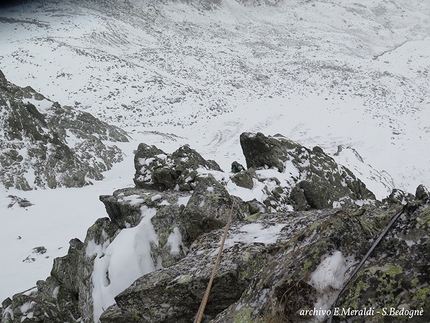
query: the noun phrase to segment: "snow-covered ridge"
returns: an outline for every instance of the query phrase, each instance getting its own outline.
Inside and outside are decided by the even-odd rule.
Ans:
[[[113,1],[72,1],[33,3],[2,10],[0,37],[3,45],[0,51],[2,68],[12,82],[21,85],[30,84],[52,100],[83,109],[104,120],[121,126],[160,130],[162,126],[168,132],[182,135],[189,139],[197,137],[185,128],[192,125],[203,139],[209,153],[216,153],[218,144],[224,144],[225,149],[233,151],[227,140],[244,131],[264,131],[268,134],[281,133],[308,146],[317,145],[334,154],[339,145],[356,149],[367,163],[381,174],[390,173],[396,186],[412,192],[427,173],[427,166],[410,166],[428,158],[423,151],[428,145],[428,125],[424,122],[429,116],[428,88],[429,4],[421,1],[378,2],[330,1],[206,1],[195,3],[176,1],[133,1],[121,2]],[[207,123],[218,125],[211,131],[197,131]],[[399,151],[403,160],[397,163]]]
[[[39,281],[30,298],[25,292],[3,301],[2,320],[6,322],[14,315],[10,310],[20,308],[19,318],[36,316],[40,320],[47,316],[59,321],[118,322],[118,317],[129,322],[131,315],[141,321],[164,322],[166,318],[182,317],[180,322],[187,322],[194,314],[189,308],[196,308],[210,275],[212,262],[219,250],[219,237],[223,227],[231,221],[215,286],[213,307],[210,314],[214,319],[230,306],[232,311],[241,310],[242,304],[259,310],[254,315],[271,315],[263,308],[278,306],[273,297],[283,300],[278,290],[292,290],[287,286],[294,277],[314,296],[305,303],[326,310],[330,309],[349,274],[349,270],[366,249],[362,244],[370,244],[393,212],[401,210],[401,201],[394,198],[379,202],[360,180],[316,146],[311,150],[279,135],[266,137],[261,133],[244,133],[239,137],[248,168],[232,175],[221,170],[215,161],[208,161],[186,144],[169,155],[157,147],[141,143],[135,153],[134,163],[136,187],[127,187],[99,197],[109,217],[99,218],[88,230],[84,242],[73,238],[66,256],[55,259],[51,274],[45,281]],[[428,190],[423,186],[418,188],[416,196],[410,196],[411,213],[418,209],[419,217],[425,216],[429,195]],[[426,222],[417,220],[420,234],[425,235]],[[146,173],[147,181],[140,181],[141,173]],[[265,288],[253,288],[254,284],[264,284]],[[407,246],[414,246],[416,242],[407,240]],[[265,285],[267,278],[277,283]],[[233,186],[250,191],[246,194]],[[405,216],[412,216],[404,207]],[[215,291],[222,290],[221,297]],[[295,309],[290,315],[297,315]]]
[[[207,159],[216,159],[224,170],[236,159],[244,163],[239,147],[238,134],[244,131],[261,131],[268,135],[280,133],[309,147],[320,146],[340,164],[349,167],[381,200],[394,186],[413,193],[419,183],[430,183],[429,131],[430,103],[428,98],[429,80],[429,3],[424,1],[306,1],[279,2],[277,6],[252,6],[262,1],[247,2],[245,6],[236,1],[208,1],[217,4],[208,10],[196,2],[164,1],[132,1],[84,1],[52,1],[34,2],[0,11],[0,68],[12,82],[22,87],[30,85],[51,100],[87,111],[103,120],[128,128],[135,141],[126,147],[129,157],[140,142],[154,144],[171,153],[187,142]],[[49,275],[51,257],[64,255],[71,237],[83,237],[88,226],[102,214],[97,197],[133,183],[130,169],[123,164],[106,175],[108,180],[99,185],[77,190],[60,190],[48,193],[7,191],[0,197],[3,228],[1,244],[11,246],[1,255],[6,263],[0,289],[5,297],[31,286],[33,282]],[[15,194],[29,199],[35,206],[22,210],[16,206],[8,210],[8,194]],[[45,245],[49,251],[44,255],[33,255],[32,248]],[[31,254],[37,261],[31,264],[21,261]],[[33,99],[32,104],[44,111]],[[339,145],[344,148],[337,154]],[[29,271],[36,279],[29,278]],[[61,235],[57,229],[63,226]],[[125,162],[131,165],[130,157]]]
[[[7,81],[1,73],[0,94],[0,147],[1,153],[0,162],[2,169],[0,176],[0,182],[7,188],[13,187],[23,190],[30,190],[35,188],[80,187],[90,184],[92,180],[102,180],[103,172],[111,168],[114,163],[122,160],[122,152],[112,142],[123,142],[128,140],[126,133],[97,119],[87,112],[78,111],[51,101],[35,91],[31,87],[21,88]]]

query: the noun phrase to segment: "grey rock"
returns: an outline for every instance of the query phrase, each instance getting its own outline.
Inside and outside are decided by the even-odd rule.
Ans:
[[[0,84],[6,84],[7,82],[7,80],[5,76],[1,70],[0,71]]]
[[[222,171],[218,164],[213,161],[207,161],[198,153],[187,145],[181,147],[170,155],[155,147],[141,143],[138,148],[135,154],[134,164],[136,171],[134,179],[137,188],[141,188],[161,190],[174,189],[185,191],[190,191],[196,187],[198,180],[197,176],[199,168],[207,170]]]
[[[412,194],[404,192],[404,191],[400,189],[394,188],[391,192],[388,197],[382,200],[383,203],[390,204],[406,204],[413,201],[416,198]]]
[[[420,322],[430,322],[430,305],[428,301],[430,294],[430,278],[428,267],[430,261],[429,244],[430,228],[429,205],[418,204],[414,203],[406,208],[403,214],[374,251],[371,260],[367,262],[354,278],[342,294],[336,306],[346,308],[361,308],[373,306],[376,310],[372,318],[375,322],[387,322],[386,318],[383,314],[382,309],[398,311],[400,314],[395,317],[395,321]],[[351,322],[369,322],[370,318],[354,315],[347,318]],[[401,310],[419,311],[413,317],[400,313]],[[344,316],[334,317],[333,322],[340,322],[344,320]]]
[[[39,246],[32,249],[32,251],[33,253],[38,254],[44,254],[48,251],[47,250],[44,246]]]
[[[156,210],[155,215],[151,218],[151,222],[159,239],[156,244],[151,245],[151,253],[154,265],[158,263],[160,266],[167,267],[183,257],[188,248],[186,226],[184,222],[180,216],[189,200],[191,196],[190,192],[168,191],[160,192],[134,188],[116,190],[112,196],[101,196],[100,199],[105,205],[108,214],[113,224],[119,229],[123,229],[137,226],[142,219],[142,206]],[[172,252],[172,247],[168,241],[170,235],[175,232],[183,237],[183,244],[178,251]],[[182,201],[187,202],[184,206]]]
[[[8,198],[11,198],[11,202],[12,203],[8,204],[8,208],[9,208],[13,207],[16,203],[21,207],[25,208],[29,207],[33,205],[30,201],[25,198],[21,198],[15,195],[8,195]]]
[[[258,179],[256,177],[255,170],[252,168],[243,171],[235,174],[235,175],[231,177],[232,182],[233,182],[238,186],[249,189],[252,189],[254,186],[254,182],[253,184],[254,179]]]
[[[240,142],[245,159],[247,164],[247,168],[277,168],[280,172],[284,172],[284,162],[289,159],[287,149],[293,149],[300,146],[290,141],[281,141],[276,139],[279,137],[267,137],[260,133],[242,133],[240,136]]]
[[[415,310],[422,314],[415,315],[412,319],[402,314],[396,317],[394,321],[428,322],[430,305],[425,300],[429,293],[429,279],[425,264],[429,261],[428,243],[429,231],[428,204],[416,203],[407,208],[394,203],[390,208],[371,207],[364,212],[349,212],[332,210],[320,211],[318,219],[312,213],[304,212],[313,223],[307,225],[305,229],[300,229],[301,233],[286,239],[279,238],[277,243],[279,251],[260,271],[239,300],[217,316],[211,323],[230,322],[314,322],[316,316],[303,314],[308,309],[330,309],[333,303],[355,267],[370,247],[372,243],[396,213],[403,212],[399,219],[341,295],[335,306],[341,309],[354,309],[375,308],[374,314],[367,316],[362,315],[334,316],[333,322],[390,322],[384,319],[382,309]],[[331,272],[320,268],[331,267],[325,261],[340,251],[343,259],[337,264],[338,276],[329,285]],[[315,279],[311,278],[319,270],[326,276]],[[321,316],[318,321],[327,322],[327,317]]]
[[[416,189],[415,198],[418,200],[424,201],[424,202],[429,200],[430,194],[428,190],[424,185],[420,184]]]
[[[268,197],[264,203],[269,208],[279,211],[285,211],[285,205],[292,205],[295,210],[303,210],[329,208],[335,205],[354,205],[355,201],[362,200],[371,202],[376,200],[374,194],[366,188],[365,184],[359,179],[347,168],[339,165],[319,147],[315,147],[311,150],[278,134],[272,137],[266,136],[261,133],[241,133],[240,141],[248,168],[253,168],[257,170],[264,170],[270,168],[278,169],[279,177],[264,177],[261,171],[257,177],[262,182],[267,182],[267,189],[266,193]]]
[[[332,304],[351,272],[367,251],[393,215],[402,210],[402,206],[394,205],[390,208],[370,207],[364,212],[329,209],[316,211],[292,212],[285,214],[262,214],[254,219],[235,223],[230,229],[223,255],[205,311],[205,321],[214,323],[227,322],[272,322],[276,320],[284,322],[312,322],[314,317],[299,314],[301,310],[312,309],[322,299]],[[115,298],[116,304],[107,309],[100,319],[102,323],[122,322],[190,322],[196,313],[208,281],[222,230],[218,229],[203,235],[194,241],[187,256],[171,267],[153,272],[140,278]],[[428,306],[425,301],[429,281],[423,265],[427,260],[428,250],[424,259],[416,260],[426,247],[418,242],[416,250],[407,249],[405,242],[411,237],[399,235],[399,230],[416,228],[419,221],[423,229],[413,233],[419,242],[427,234],[427,206],[420,204],[414,210],[417,221],[410,221],[406,212],[403,221],[396,226],[386,241],[377,248],[382,253],[376,258],[371,258],[367,267],[378,266],[389,273],[380,276],[382,287],[395,285],[403,299],[396,301],[391,300],[384,294],[377,295],[378,287],[371,284],[372,279],[379,275],[378,271],[363,269],[357,277],[366,273],[365,283],[367,290],[361,293],[363,301],[368,301],[367,296],[371,289],[377,296],[378,306],[407,306],[427,310]],[[255,242],[235,242],[235,234],[241,234],[250,223],[261,225],[261,230],[269,230],[278,225],[283,226],[275,240],[266,244]],[[325,260],[340,254],[341,259],[335,267],[342,269],[336,278],[343,280],[327,283],[311,279],[319,268],[326,266]],[[388,249],[395,255],[400,242],[402,256],[412,251],[407,261],[396,260],[383,253]],[[398,275],[407,265],[406,281],[404,285]],[[344,304],[342,297],[339,306],[357,308],[354,304]],[[353,293],[360,285],[345,290],[344,294]],[[396,265],[383,266],[389,260]],[[426,322],[426,315],[416,322]],[[417,290],[420,296],[411,301]],[[395,245],[390,237],[398,239]],[[364,302],[359,307],[370,306]],[[368,272],[377,275],[369,277]],[[389,295],[397,294],[395,289]],[[413,263],[405,264],[413,259]],[[420,265],[416,269],[414,263]]]
[[[211,174],[206,177],[203,177],[194,191],[184,210],[180,215],[183,223],[184,223],[189,243],[193,241],[202,234],[225,226],[230,215],[234,199],[227,191]],[[232,215],[232,221],[240,220],[244,216],[235,212]],[[241,201],[238,198],[235,210],[240,210]]]
[[[83,243],[76,248],[70,248],[68,254],[64,257],[55,259],[51,274],[45,281],[38,281],[35,287],[21,293],[15,294],[12,299],[8,299],[2,303],[3,309],[3,314],[1,318],[1,323],[18,322],[78,322],[81,316],[81,310],[79,306],[79,289],[80,283],[78,273],[81,259]],[[38,247],[39,252],[43,253],[44,247]]]
[[[196,313],[210,277],[223,230],[219,229],[202,235],[194,241],[187,256],[171,267],[153,272],[138,279],[128,288],[115,298],[117,304],[110,307],[101,317],[101,323],[126,321],[147,322],[191,322]],[[230,238],[232,242],[224,249],[222,259],[217,270],[205,313],[206,321],[239,299],[248,284],[270,258],[269,249],[262,243],[248,244],[234,243],[234,234],[239,234],[244,225],[249,223],[236,222],[232,227]],[[272,214],[260,222],[265,223],[266,229],[278,225],[283,216]]]
[[[103,180],[103,173],[111,168],[113,164],[122,160],[122,153],[116,145],[105,145],[102,141],[122,142],[129,141],[124,131],[100,121],[91,115],[51,101],[29,87],[22,88],[7,81],[2,73],[0,84],[1,139],[0,144],[0,181],[6,188],[13,187],[24,190],[30,190],[34,188],[78,187],[91,184],[91,180]],[[41,108],[36,108],[37,104],[41,104]]]

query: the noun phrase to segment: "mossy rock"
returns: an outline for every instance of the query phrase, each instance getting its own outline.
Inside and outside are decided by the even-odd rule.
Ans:
[[[430,234],[430,226],[421,226],[420,222],[428,212],[428,205],[421,205],[407,208],[374,251],[371,258],[359,272],[341,296],[337,305],[341,307],[358,309],[371,306],[380,312],[375,314],[375,319],[379,322],[421,322],[430,322],[430,306],[427,300],[430,295],[430,276],[427,268],[430,261],[430,249],[428,245],[428,238]],[[423,310],[423,315],[415,315],[412,319],[402,314],[395,317],[381,314],[384,308],[390,311],[390,309],[399,310],[403,308],[409,310]],[[349,319],[353,322],[371,322],[371,318],[355,317]],[[336,318],[335,322],[340,321]]]
[[[188,239],[189,244],[202,234],[225,226],[229,218],[233,202],[233,198],[224,187],[211,175],[206,176],[208,177],[201,178],[189,201],[180,216],[182,223],[184,223]],[[233,216],[233,221],[243,217],[237,213],[238,208],[235,208]]]
[[[254,186],[255,170],[251,169],[250,169],[243,171],[235,174],[235,175],[231,177],[232,182],[236,184],[238,186],[248,189],[252,190]]]

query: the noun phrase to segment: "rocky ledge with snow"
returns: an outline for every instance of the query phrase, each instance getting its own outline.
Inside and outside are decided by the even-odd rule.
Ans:
[[[210,277],[225,226],[231,214],[233,218],[205,312],[204,322],[328,322],[327,310],[336,313],[332,322],[392,322],[397,319],[412,322],[428,322],[430,318],[430,278],[428,274],[430,225],[429,191],[421,184],[413,196],[397,190],[382,201],[377,201],[365,185],[347,169],[338,165],[318,147],[308,149],[279,135],[268,138],[262,134],[242,133],[241,142],[248,169],[238,174],[224,173],[215,162],[206,160],[187,145],[170,154],[142,143],[135,154],[136,187],[117,190],[113,194],[100,197],[109,217],[99,219],[88,231],[85,241],[71,240],[68,255],[55,259],[50,278],[38,282],[34,288],[4,300],[1,309],[1,323],[20,322],[90,322],[114,323],[135,322],[190,322],[196,314]],[[380,235],[394,217],[398,219],[385,235]],[[373,244],[374,249],[365,263],[357,267]]]
[[[13,187],[24,190],[29,190],[39,187],[45,188],[68,187],[79,187],[90,184],[92,180],[103,180],[103,172],[110,169],[113,164],[122,160],[122,151],[112,143],[128,141],[127,134],[119,128],[107,124],[99,120],[87,112],[78,111],[71,107],[63,106],[48,99],[30,87],[23,88],[9,82],[0,70],[0,163],[1,167],[0,176],[0,182],[7,188]]]

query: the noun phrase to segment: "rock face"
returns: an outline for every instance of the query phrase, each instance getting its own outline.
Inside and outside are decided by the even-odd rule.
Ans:
[[[103,172],[111,168],[113,164],[122,160],[122,153],[116,145],[105,145],[102,141],[123,142],[128,140],[125,132],[115,127],[100,121],[88,113],[81,112],[49,100],[29,87],[21,88],[7,81],[2,72],[0,78],[0,166],[0,181],[6,188],[13,187],[24,190],[30,190],[36,187],[44,187],[54,188],[62,186],[69,187],[80,187],[91,183],[91,180],[102,180]]]
[[[427,267],[430,260],[430,210],[428,189],[421,184],[414,195],[397,192],[382,202],[363,198],[372,196],[348,170],[337,165],[318,148],[310,150],[281,137],[265,137],[261,134],[242,134],[241,140],[249,169],[233,176],[231,182],[225,179],[228,175],[188,146],[182,147],[170,155],[153,146],[141,144],[136,152],[136,187],[117,190],[111,195],[100,196],[110,218],[99,219],[88,231],[85,241],[71,240],[68,255],[55,260],[51,274],[46,281],[39,281],[33,289],[15,295],[2,302],[1,323],[20,322],[100,322],[104,323],[143,322],[191,322],[196,314],[210,277],[227,219],[231,215],[232,221],[205,311],[204,322],[219,323],[329,322],[328,310],[335,314],[332,322],[394,322],[399,320],[424,323],[430,321],[430,278]],[[268,195],[246,201],[230,193],[239,189],[267,192],[291,191],[304,180],[322,188],[331,166],[333,194],[347,194],[351,201],[342,207],[322,207],[307,202],[306,210],[276,211],[272,204],[267,204]],[[374,244],[374,250],[362,267],[356,267]],[[393,218],[398,219],[385,235],[381,234]],[[337,187],[337,175],[351,185]],[[292,197],[276,200],[279,208]],[[359,310],[374,310],[370,315],[361,315]],[[254,153],[262,142],[265,146],[260,154]],[[352,204],[357,196],[361,199],[360,206]],[[292,180],[293,165],[296,181]]]
[[[261,133],[244,133],[239,137],[248,168],[257,169],[263,169],[272,168],[277,169],[279,174],[273,176],[270,180],[278,182],[273,189],[266,190],[268,197],[265,204],[279,204],[283,205],[290,204],[297,210],[319,209],[343,205],[350,205],[359,200],[375,200],[374,194],[366,188],[365,184],[355,177],[351,171],[344,167],[339,165],[319,147],[315,147],[311,150],[280,135],[266,137]]]
[[[346,212],[330,209],[319,211],[291,212],[287,214],[266,214],[237,223],[230,230],[220,268],[217,272],[206,312],[206,322],[315,322],[315,316],[307,314],[306,310],[316,308],[329,310],[348,277],[393,215],[403,211],[405,221],[399,222],[388,237],[375,251],[376,256],[359,273],[345,291],[337,304],[338,308],[360,309],[374,305],[379,309],[413,309],[423,313],[429,313],[430,307],[424,300],[428,295],[429,278],[424,265],[428,260],[428,255],[417,261],[426,246],[422,238],[428,236],[428,229],[424,229],[415,241],[420,241],[413,250],[406,247],[399,251],[397,245],[406,246],[404,238],[398,238],[398,232],[405,231],[405,223],[410,223],[409,229],[416,228],[417,221],[411,221],[411,217],[425,223],[429,205],[420,205],[415,211],[394,205],[387,208],[371,208],[363,212]],[[196,313],[210,275],[221,232],[217,230],[202,236],[193,243],[186,257],[173,266],[143,276],[115,298],[116,304],[110,307],[101,317],[101,322],[190,322]],[[428,314],[420,314],[415,317],[415,322],[428,322]],[[374,315],[378,322],[391,322],[393,318]],[[371,320],[359,315],[352,317],[353,321],[366,322]],[[272,240],[262,237],[272,232]],[[343,321],[346,317],[336,316],[336,321]],[[394,255],[405,259],[396,262]],[[390,250],[393,256],[382,254]],[[320,315],[320,322],[328,318]],[[245,242],[248,233],[252,238]],[[396,235],[396,242],[390,239]],[[252,230],[258,227],[258,233]]]
[[[429,248],[430,236],[430,210],[429,205],[420,203],[412,204],[404,210],[402,215],[377,248],[373,251],[372,258],[358,273],[344,291],[336,305],[341,308],[353,308],[357,309],[375,307],[374,318],[379,322],[389,322],[399,315],[403,321],[406,315],[408,322],[425,322],[430,321],[430,305],[428,301],[430,294],[430,274],[428,267],[430,260]],[[358,315],[350,315],[351,322],[365,322],[370,321]],[[346,315],[340,315],[333,322],[340,322],[346,319]],[[387,312],[391,317],[387,318]]]
[[[218,164],[213,161],[207,161],[198,153],[186,145],[181,147],[176,151],[169,155],[156,147],[147,145],[143,143],[140,144],[136,153],[134,163],[136,171],[134,181],[137,187],[142,188],[161,190],[170,189],[175,189],[185,191],[189,191],[195,188],[197,184],[196,179],[198,173],[198,169],[201,168],[208,170],[222,171]]]

